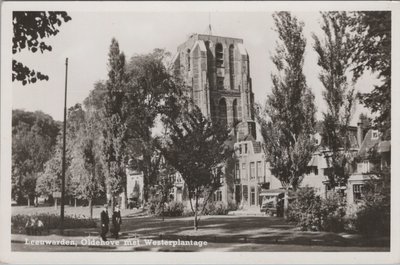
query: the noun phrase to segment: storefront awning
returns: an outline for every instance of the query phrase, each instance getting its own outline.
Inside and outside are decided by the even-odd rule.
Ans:
[[[260,196],[277,196],[285,192],[285,190],[281,189],[274,189],[268,190],[262,189],[259,195]]]

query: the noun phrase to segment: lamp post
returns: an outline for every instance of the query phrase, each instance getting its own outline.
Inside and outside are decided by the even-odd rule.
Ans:
[[[63,133],[63,145],[62,166],[62,175],[61,196],[61,206],[60,219],[61,217],[60,224],[60,230],[61,234],[63,234],[64,226],[64,207],[65,187],[65,181],[66,161],[65,163],[66,157],[65,159],[66,153],[66,126],[67,106],[67,87],[68,67],[68,58],[66,58],[65,65],[66,65],[65,72],[65,89],[64,108],[64,112]]]

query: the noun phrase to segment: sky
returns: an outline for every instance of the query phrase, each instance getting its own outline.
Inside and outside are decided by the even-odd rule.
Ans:
[[[135,54],[149,53],[156,48],[163,48],[174,54],[178,45],[184,42],[193,33],[208,33],[208,26],[211,22],[213,35],[242,38],[250,59],[250,70],[256,102],[263,103],[270,92],[272,85],[270,77],[275,68],[270,58],[276,47],[277,33],[273,30],[274,26],[271,12],[113,12],[69,12],[72,20],[61,25],[59,34],[46,40],[53,48],[52,52],[38,53],[34,54],[25,50],[13,57],[34,69],[50,76],[50,81],[42,81],[24,86],[18,82],[13,82],[13,109],[24,109],[28,111],[40,110],[51,115],[55,120],[62,120],[63,112],[65,72],[65,57],[69,58],[67,106],[71,106],[77,103],[81,103],[98,80],[105,80],[107,76],[107,60],[109,47],[113,36],[119,41],[120,48],[128,58]],[[307,83],[312,89],[316,97],[316,104],[318,109],[317,118],[321,119],[325,106],[322,96],[323,87],[318,78],[319,70],[317,63],[317,55],[313,48],[312,32],[322,37],[319,12],[293,12],[299,19],[305,23],[304,34],[307,40],[305,55],[304,72]],[[369,92],[378,81],[371,73],[366,73],[355,85],[356,91]],[[370,113],[358,103],[353,117],[352,124],[356,124],[360,113]]]

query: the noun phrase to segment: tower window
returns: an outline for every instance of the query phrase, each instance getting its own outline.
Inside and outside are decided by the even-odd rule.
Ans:
[[[187,67],[189,72],[191,68],[190,60],[191,62],[190,53],[190,49],[188,49],[187,52]]]
[[[233,121],[235,125],[238,121],[238,112],[237,99],[234,99],[232,106],[233,116]]]
[[[223,52],[223,47],[221,43],[218,43],[216,46],[216,67],[219,68],[223,67],[223,55],[224,57]]]
[[[234,47],[232,43],[229,48],[229,63],[230,81],[230,89],[235,89],[234,78],[235,78],[234,73]]]
[[[224,77],[217,77],[217,88],[221,90],[222,89],[224,89]]]
[[[220,122],[226,126],[227,124],[227,108],[226,101],[223,97],[219,102],[219,112]]]

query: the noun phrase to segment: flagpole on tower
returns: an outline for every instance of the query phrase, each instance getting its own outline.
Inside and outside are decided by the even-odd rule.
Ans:
[[[209,11],[209,35],[212,35],[211,18],[211,14]]]

